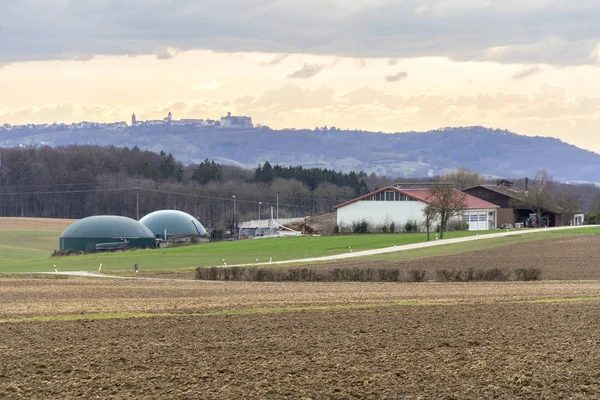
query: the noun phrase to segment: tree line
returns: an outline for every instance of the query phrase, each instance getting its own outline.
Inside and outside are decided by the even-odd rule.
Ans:
[[[0,148],[0,216],[11,216],[60,218],[81,218],[92,215],[105,214],[121,215],[136,218],[158,209],[173,208],[188,212],[210,227],[217,229],[227,228],[236,219],[257,219],[261,202],[261,218],[269,218],[273,206],[274,212],[279,202],[279,217],[305,216],[333,211],[334,206],[369,191],[365,173],[343,173],[316,168],[270,166],[268,162],[254,171],[232,166],[222,165],[207,159],[198,164],[185,165],[170,154],[132,148],[85,146],[52,147]],[[371,176],[370,181],[376,185],[381,183]]]
[[[121,215],[136,218],[159,209],[178,209],[190,213],[210,228],[225,229],[232,227],[234,220],[257,219],[260,207],[261,218],[268,219],[279,203],[279,218],[314,215],[333,211],[333,207],[356,197],[397,182],[416,182],[420,179],[399,179],[360,172],[341,172],[320,168],[272,165],[268,161],[252,170],[220,164],[208,159],[196,164],[185,165],[170,154],[132,148],[85,146],[0,148],[0,216],[15,217],[81,218],[92,215],[106,214]],[[595,185],[569,185],[550,181],[548,186],[562,201],[563,208],[575,208],[574,202],[584,211],[600,211],[599,191]],[[480,174],[463,168],[442,177],[430,177],[426,181],[450,181],[459,189],[486,182]]]

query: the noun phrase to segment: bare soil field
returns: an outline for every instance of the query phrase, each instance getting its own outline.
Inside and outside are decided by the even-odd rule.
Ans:
[[[316,268],[322,267],[333,268],[382,268],[391,267],[404,269],[408,271],[416,269],[422,269],[428,272],[428,279],[435,279],[435,271],[442,269],[465,269],[471,267],[479,269],[504,268],[508,269],[523,268],[540,268],[542,271],[541,280],[592,280],[600,279],[600,235],[581,235],[545,240],[534,241],[446,256],[421,258],[416,260],[394,260],[392,254],[385,260],[349,259],[339,262],[330,262],[318,265],[312,264],[299,264],[295,267]]]
[[[409,302],[455,304],[484,304],[498,302],[562,298],[600,297],[600,281],[541,282],[515,282],[435,283],[302,282],[271,283],[265,282],[219,282],[152,280],[71,279],[0,279],[0,323],[10,318],[103,313],[167,313],[184,314],[269,307],[339,306],[388,304],[398,302]]]
[[[228,315],[201,317],[167,317],[32,323],[0,323],[0,397],[4,399],[18,398],[45,399],[53,398],[160,399],[443,399],[593,399],[600,395],[600,302],[554,303],[498,303],[376,308],[361,310],[312,311],[272,314]]]
[[[71,224],[77,220],[72,219],[55,219],[49,218],[5,217],[0,217],[0,231],[63,231]]]

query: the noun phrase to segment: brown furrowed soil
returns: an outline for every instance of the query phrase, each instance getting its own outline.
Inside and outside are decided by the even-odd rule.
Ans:
[[[592,301],[561,303],[497,303],[410,307],[393,307],[358,310],[312,311],[272,314],[226,315],[202,317],[172,317],[33,323],[0,323],[0,398],[63,399],[82,398],[131,399],[135,398],[220,399],[516,399],[593,399],[600,395],[600,302]]]
[[[427,279],[435,279],[436,271],[442,269],[466,269],[472,267],[476,269],[504,268],[512,270],[516,268],[538,268],[542,270],[541,280],[577,280],[600,279],[600,235],[582,235],[546,240],[540,240],[459,254],[410,260],[393,260],[393,254],[389,259],[373,261],[366,259],[349,259],[338,262],[330,262],[318,265],[312,264],[299,264],[294,267],[307,268],[398,268],[408,271],[421,268],[429,273]]]
[[[387,304],[397,302],[419,302],[484,304],[492,302],[521,301],[550,298],[576,298],[600,296],[600,281],[573,282],[527,282],[425,283],[297,282],[277,283],[243,282],[164,281],[153,280],[45,279],[0,279],[0,322],[7,319],[39,316],[74,315],[101,313],[168,313],[183,314],[267,307],[333,306]]]
[[[0,231],[21,231],[25,230],[40,231],[63,231],[71,224],[78,220],[68,219],[36,218],[19,217],[0,217]]]

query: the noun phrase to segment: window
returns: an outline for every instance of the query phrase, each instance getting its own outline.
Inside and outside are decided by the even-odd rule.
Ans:
[[[485,212],[484,213],[480,213],[479,216],[479,221],[485,221],[487,220],[487,216]]]
[[[478,220],[478,215],[475,213],[470,215],[470,221],[473,222],[477,222]]]
[[[465,221],[469,221],[469,215],[470,214],[466,213],[462,215],[462,220]]]

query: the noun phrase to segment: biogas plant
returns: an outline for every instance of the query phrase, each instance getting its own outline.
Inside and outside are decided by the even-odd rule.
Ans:
[[[159,210],[146,215],[139,221],[128,217],[107,215],[90,216],[77,221],[69,226],[59,237],[60,251],[84,252],[88,253],[132,249],[140,249],[161,247],[170,245],[174,241],[190,241],[194,238],[203,238],[206,234],[206,229],[196,218],[184,212],[175,210]]]

